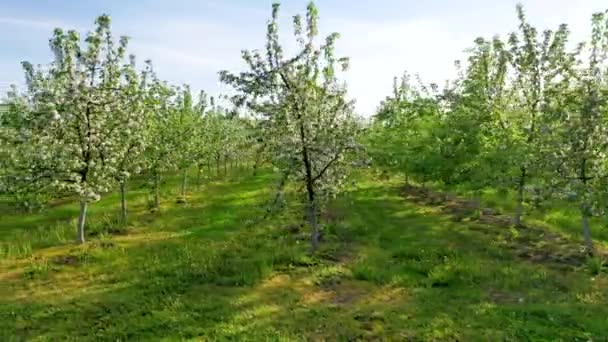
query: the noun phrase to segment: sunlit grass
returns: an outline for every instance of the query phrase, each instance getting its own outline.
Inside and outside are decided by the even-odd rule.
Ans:
[[[575,203],[559,199],[549,199],[541,203],[543,208],[535,208],[528,204],[525,207],[524,215],[523,219],[525,224],[535,225],[564,234],[573,239],[582,240],[582,236],[581,215]],[[481,202],[483,206],[498,209],[503,213],[507,215],[513,215],[516,206],[515,195],[512,191],[498,191],[494,189],[483,189],[481,197]],[[595,241],[604,246],[608,246],[608,232],[606,218],[597,217],[591,218],[591,227],[592,235]],[[473,193],[465,188],[454,186],[435,185],[435,188],[445,191],[455,193],[461,196],[471,198]]]
[[[255,176],[243,171],[238,178],[210,179],[190,189],[186,203],[177,203],[179,179],[169,178],[164,186],[161,210],[152,212],[147,204],[149,193],[145,188],[131,187],[129,224],[125,230],[114,229],[119,199],[113,193],[92,207],[89,230],[91,240],[83,246],[73,244],[75,205],[69,202],[30,216],[3,212],[0,272],[0,340],[7,340],[163,340],[430,340],[600,340],[608,338],[608,307],[608,277],[600,260],[591,260],[577,266],[530,260],[519,256],[521,249],[539,248],[557,255],[565,246],[550,240],[540,243],[523,230],[487,226],[473,220],[454,221],[433,206],[421,206],[405,200],[400,193],[399,179],[379,180],[366,171],[330,206],[332,221],[327,223],[321,247],[316,255],[309,255],[307,228],[297,228],[302,214],[298,202],[291,199],[287,208],[266,220],[261,220],[273,193],[274,177],[270,172]]]

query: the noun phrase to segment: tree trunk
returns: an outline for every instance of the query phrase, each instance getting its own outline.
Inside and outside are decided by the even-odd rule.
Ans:
[[[581,207],[582,225],[584,239],[585,247],[587,253],[592,254],[593,252],[593,245],[590,228],[589,219],[589,208],[585,199]]]
[[[253,169],[253,176],[257,176],[258,166],[259,153],[256,153],[256,156],[255,154],[252,167]]]
[[[307,217],[308,221],[311,226],[312,230],[311,235],[311,253],[313,253],[317,250],[319,243],[320,233],[320,229],[318,220],[318,216],[317,207],[315,201],[314,180],[312,174],[312,169],[307,150],[306,146],[304,146],[302,154],[303,154],[303,160],[305,165],[306,177],[307,203]],[[302,125],[300,130],[303,130]]]
[[[207,165],[207,179],[210,179],[211,178],[210,174],[211,176],[211,162],[212,161],[208,160]]]
[[[154,207],[158,209],[159,207],[159,199],[160,175],[157,170],[155,170],[154,175]]]
[[[581,164],[580,175],[580,179],[582,182],[582,186],[583,190],[582,192],[581,213],[582,225],[585,247],[587,254],[593,254],[593,245],[589,223],[590,209],[588,201],[588,193],[587,182],[588,178],[586,174],[586,160],[587,159],[583,158]]]
[[[120,184],[121,204],[121,222],[123,225],[127,225],[127,213],[126,192],[126,181],[121,181]]]
[[[201,171],[202,165],[198,165],[197,168],[197,178],[196,182],[197,186],[200,186],[201,184]]]
[[[227,159],[228,159],[225,155],[223,164],[224,170],[224,177],[228,176],[227,175]]]
[[[526,169],[522,166],[517,189],[516,210],[514,218],[514,224],[516,227],[520,227],[522,223],[521,222],[523,213],[524,191],[525,184],[526,178]]]
[[[307,195],[307,204],[308,220],[312,227],[311,240],[311,253],[314,253],[318,248],[320,232],[317,209],[315,201],[315,193],[313,173],[311,162],[308,150],[306,131],[299,111],[297,117],[298,121],[299,119],[300,142],[302,146],[302,160],[304,164],[306,178],[305,176]]]
[[[310,225],[312,230],[311,235],[311,252],[314,253],[317,249],[319,244],[320,236],[320,229],[318,219],[318,214],[316,205],[313,200],[313,202],[308,201],[307,206],[306,214],[308,222]]]
[[[481,217],[483,214],[481,208],[481,198],[482,192],[478,190],[473,191],[473,195],[472,200],[476,216]]]
[[[216,174],[219,179],[220,176],[220,169],[221,157],[218,155],[216,158]]]
[[[404,178],[406,187],[407,186],[409,186],[409,175],[408,173],[404,173]]]
[[[187,179],[187,169],[184,169],[182,175],[181,193],[182,196],[184,196],[186,195]]]
[[[80,208],[78,220],[77,233],[77,237],[76,239],[77,243],[81,243],[81,244],[85,242],[85,223],[86,215],[88,204],[86,201],[82,200],[80,202]]]

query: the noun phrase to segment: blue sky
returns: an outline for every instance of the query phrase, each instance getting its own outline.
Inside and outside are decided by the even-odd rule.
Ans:
[[[240,49],[263,48],[265,25],[270,13],[271,0],[140,0],[136,1],[102,0],[55,0],[51,1],[29,0],[0,0],[0,96],[10,83],[23,84],[23,75],[19,63],[25,59],[37,65],[50,62],[48,40],[54,27],[72,28],[85,32],[91,28],[95,17],[103,13],[111,14],[115,34],[131,36],[130,51],[136,54],[139,60],[152,59],[160,76],[174,84],[187,83],[198,89],[204,89],[215,95],[229,90],[218,82],[217,71],[224,69],[236,71],[241,70]],[[401,74],[405,70],[420,74],[423,80],[443,84],[444,79],[454,76],[453,63],[477,36],[505,35],[517,27],[515,12],[516,0],[463,0],[457,1],[379,0],[373,1],[317,0],[321,18],[320,25],[321,33],[340,32],[342,37],[337,44],[338,54],[351,57],[351,68],[345,76],[349,86],[349,94],[357,100],[357,110],[364,115],[371,115],[378,103],[390,92],[393,76]],[[585,39],[589,30],[589,20],[591,13],[608,8],[606,0],[523,0],[530,19],[538,28],[554,28],[562,22],[570,24],[574,41]],[[301,0],[282,1],[283,30],[285,39],[290,39],[289,21],[292,15],[304,12],[307,1]]]

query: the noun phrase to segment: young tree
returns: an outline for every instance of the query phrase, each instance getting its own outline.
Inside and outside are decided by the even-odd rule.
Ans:
[[[225,116],[225,114],[222,108],[214,105],[212,109],[205,114],[204,118],[205,138],[205,144],[209,159],[209,162],[213,161],[216,169],[216,175],[220,176],[222,160],[225,160],[228,143],[230,139],[229,133],[229,127],[228,125],[229,121]]]
[[[436,146],[432,132],[441,118],[441,108],[436,94],[429,92],[425,86],[416,87],[411,84],[409,76],[405,73],[399,82],[395,77],[393,88],[393,95],[382,102],[377,113],[374,118],[374,124],[368,132],[368,152],[376,163],[385,167],[405,174],[405,183],[409,183],[410,175],[419,178],[423,183],[427,179],[433,177],[433,173],[437,168],[436,160],[437,154]]]
[[[306,218],[312,229],[311,238],[311,247],[313,251],[318,247],[320,233],[319,212],[327,198],[337,190],[346,174],[347,152],[354,148],[357,128],[352,112],[352,103],[345,98],[347,87],[337,79],[337,68],[346,69],[348,60],[344,58],[335,58],[334,47],[338,34],[330,34],[322,45],[317,44],[318,28],[318,11],[313,3],[309,3],[304,26],[300,16],[295,16],[293,21],[296,40],[299,50],[292,58],[286,58],[278,34],[278,4],[273,5],[272,16],[267,29],[267,42],[264,56],[258,51],[243,51],[243,58],[249,67],[248,71],[238,74],[233,74],[226,71],[220,72],[221,80],[233,86],[239,93],[235,98],[237,104],[246,104],[251,111],[259,114],[265,123],[264,139],[275,166],[280,169],[284,176],[296,181],[304,191],[306,206]]]
[[[175,111],[173,107],[172,99],[175,94],[175,90],[166,84],[158,79],[152,70],[150,73],[150,83],[146,86],[145,101],[145,106],[147,122],[147,133],[150,143],[146,145],[145,153],[145,167],[151,173],[153,185],[153,202],[154,208],[158,209],[160,205],[160,187],[163,173],[174,169],[176,164],[175,135],[173,130],[175,122]]]
[[[127,182],[132,175],[140,172],[144,162],[144,151],[148,142],[147,139],[147,130],[146,126],[147,122],[145,108],[146,84],[148,80],[148,75],[151,71],[151,67],[149,63],[145,70],[139,75],[136,74],[134,68],[127,69],[125,75],[129,80],[129,86],[125,90],[126,94],[132,101],[117,109],[117,113],[126,117],[131,117],[130,120],[125,121],[126,125],[120,130],[122,134],[121,141],[126,146],[126,150],[118,160],[117,165],[117,171],[115,178],[119,185],[121,203],[120,218],[123,225],[127,224],[128,218],[126,194],[127,196]],[[135,65],[133,58],[130,64]]]
[[[172,123],[173,145],[176,161],[176,166],[182,173],[181,196],[185,198],[187,183],[187,174],[190,167],[195,163],[197,156],[197,150],[204,148],[203,144],[199,139],[201,136],[198,130],[205,129],[202,125],[202,118],[201,114],[194,103],[192,93],[188,85],[177,91],[177,97],[175,100],[175,115]]]
[[[502,164],[497,158],[503,158],[502,154],[494,153],[495,143],[491,134],[493,122],[505,107],[505,90],[508,59],[501,40],[495,37],[491,40],[476,38],[474,47],[468,50],[469,54],[467,67],[459,73],[459,78],[447,88],[440,97],[440,106],[443,112],[432,133],[439,155],[433,159],[436,170],[434,173],[437,178],[447,184],[457,184],[465,186],[473,191],[473,198],[478,206],[482,188],[495,184],[503,173]]]
[[[557,119],[553,128],[556,143],[552,150],[557,162],[557,170],[561,179],[565,181],[565,188],[576,200],[581,213],[581,222],[585,245],[588,252],[592,254],[593,248],[589,219],[592,215],[601,212],[606,204],[601,202],[606,196],[606,182],[608,161],[606,153],[608,144],[608,11],[594,14],[592,18],[592,35],[587,49],[578,51],[569,58],[570,64],[563,68],[561,92],[552,98],[550,109]],[[574,55],[588,56],[587,64],[580,60],[574,62]]]
[[[95,22],[95,30],[87,35],[83,44],[77,31],[66,31],[56,29],[50,43],[55,60],[46,68],[36,68],[28,62],[23,62],[28,88],[28,93],[37,122],[45,127],[36,139],[36,158],[52,161],[45,170],[34,170],[40,174],[45,174],[57,188],[68,190],[78,195],[80,200],[77,241],[81,243],[85,242],[85,220],[89,203],[99,199],[102,193],[108,191],[118,170],[118,163],[128,151],[128,144],[124,140],[124,127],[131,127],[138,114],[122,110],[133,106],[132,90],[137,87],[137,80],[133,76],[133,64],[124,63],[128,39],[122,36],[117,43],[110,30],[110,16],[102,15]]]
[[[498,142],[509,149],[508,156],[504,161],[508,167],[507,178],[512,178],[516,187],[517,199],[516,209],[514,217],[514,224],[520,227],[522,218],[525,199],[525,190],[531,179],[536,178],[536,182],[547,183],[542,180],[547,177],[544,149],[545,139],[552,119],[547,112],[547,101],[549,96],[559,96],[555,91],[559,81],[563,77],[561,71],[569,60],[565,48],[569,33],[566,25],[561,25],[557,31],[547,30],[543,32],[542,40],[539,39],[537,30],[528,23],[522,5],[517,5],[517,12],[520,23],[519,32],[511,34],[509,38],[510,52],[510,63],[513,69],[514,81],[511,86],[512,95],[511,99],[512,105],[498,119],[498,123],[495,127],[500,135]]]
[[[199,93],[199,94],[195,109],[199,116],[199,125],[195,131],[197,143],[197,146],[194,153],[194,159],[197,169],[197,185],[200,185],[201,181],[201,174],[203,173],[203,169],[207,164],[207,172],[210,173],[210,166],[211,154],[209,146],[208,135],[209,132],[205,118],[207,114],[211,109],[209,103],[210,99],[204,90]]]
[[[15,205],[29,212],[42,206],[44,202],[52,193],[49,187],[49,173],[44,171],[51,167],[50,160],[46,158],[39,158],[37,147],[40,134],[51,119],[47,116],[31,111],[31,104],[25,94],[20,94],[14,86],[8,94],[7,109],[0,114],[0,194],[8,196]]]

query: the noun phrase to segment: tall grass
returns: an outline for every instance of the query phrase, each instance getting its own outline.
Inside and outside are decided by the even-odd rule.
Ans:
[[[48,247],[57,245],[61,245],[73,240],[75,236],[75,224],[70,223],[58,223],[48,226],[40,226],[22,230],[13,230],[0,240],[0,257],[7,259],[14,259],[25,258],[31,256],[33,251],[40,248]]]

